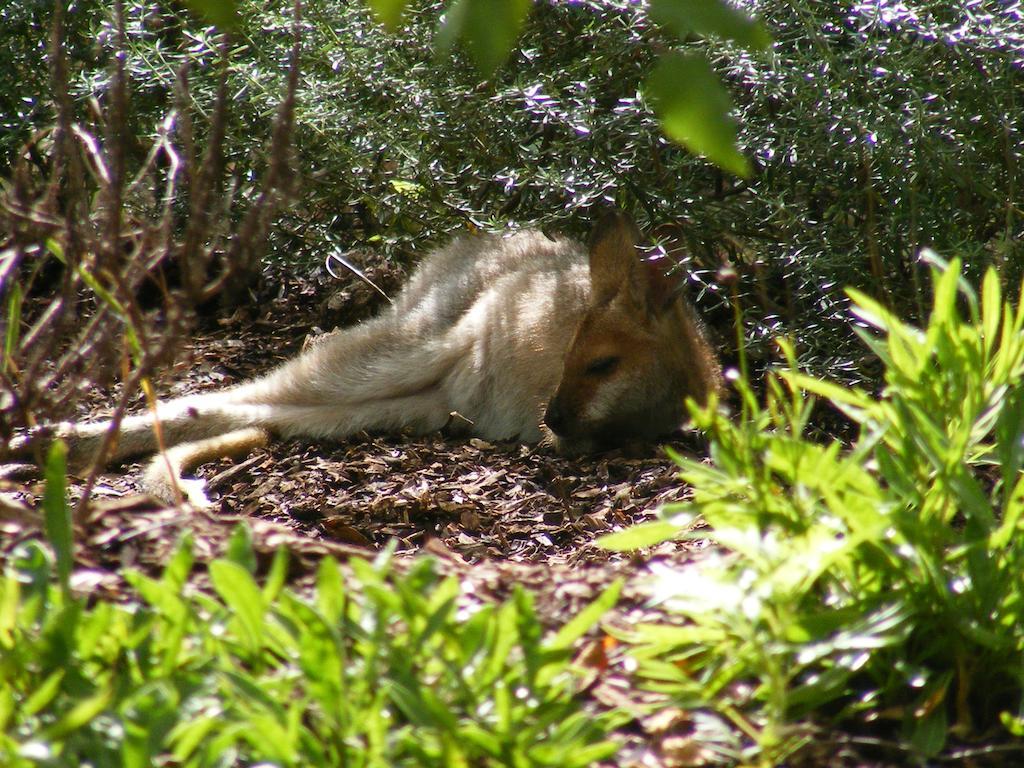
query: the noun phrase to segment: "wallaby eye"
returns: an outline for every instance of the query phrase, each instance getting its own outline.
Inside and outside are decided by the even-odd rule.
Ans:
[[[585,371],[586,375],[595,376],[601,376],[609,374],[618,366],[620,359],[618,356],[606,356],[595,359],[586,366]]]

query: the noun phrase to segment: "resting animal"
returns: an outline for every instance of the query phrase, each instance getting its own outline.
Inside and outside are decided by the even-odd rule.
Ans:
[[[165,453],[154,458],[145,476],[146,488],[171,500],[178,486],[195,503],[204,503],[201,483],[182,480],[181,474],[202,461],[243,452],[265,443],[270,435],[336,440],[360,431],[428,433],[443,429],[457,412],[464,431],[482,438],[536,442],[547,436],[562,453],[586,452],[632,439],[651,440],[675,431],[685,420],[685,398],[703,403],[720,388],[721,369],[694,311],[681,294],[682,276],[664,274],[665,261],[644,261],[638,251],[636,226],[624,214],[611,214],[596,224],[588,248],[568,239],[553,239],[533,230],[509,236],[483,235],[462,237],[426,256],[392,306],[370,321],[334,334],[267,375],[227,389],[158,403],[154,411],[125,417],[109,461],[160,450],[153,422],[158,419]],[[91,460],[111,423],[58,424],[55,432],[67,442],[72,459]]]

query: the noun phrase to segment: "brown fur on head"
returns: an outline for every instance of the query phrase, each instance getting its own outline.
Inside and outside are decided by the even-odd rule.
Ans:
[[[663,261],[642,261],[637,247],[638,233],[632,221],[622,213],[613,213],[602,219],[594,229],[589,246],[591,302],[566,353],[561,381],[545,412],[545,423],[559,439],[561,449],[574,452],[635,439],[651,439],[673,432],[685,421],[685,399],[690,396],[702,404],[720,388],[721,373],[717,358],[704,337],[700,323],[680,292],[682,275],[666,275]]]

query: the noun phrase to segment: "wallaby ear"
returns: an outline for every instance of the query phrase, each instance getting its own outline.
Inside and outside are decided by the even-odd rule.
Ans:
[[[632,307],[638,312],[658,314],[668,307],[678,295],[683,283],[683,273],[668,274],[673,262],[665,257],[641,260],[637,248],[639,233],[631,218],[615,210],[601,218],[591,234],[589,254],[592,299],[595,304],[606,303],[624,290]]]
[[[643,261],[646,281],[646,305],[652,312],[660,312],[668,308],[680,294],[684,285],[685,276],[681,270],[669,272],[675,264],[671,259],[664,257],[656,257]]]
[[[637,253],[638,232],[631,218],[622,212],[614,211],[600,218],[592,231],[589,246],[589,259],[592,299],[596,305],[610,301],[623,287],[633,289],[639,287],[638,283],[640,262]]]

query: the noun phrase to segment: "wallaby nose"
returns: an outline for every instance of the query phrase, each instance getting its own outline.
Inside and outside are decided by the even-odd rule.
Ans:
[[[555,433],[560,435],[564,434],[566,427],[566,419],[562,408],[558,405],[557,401],[553,399],[547,406],[544,416],[544,423]]]

